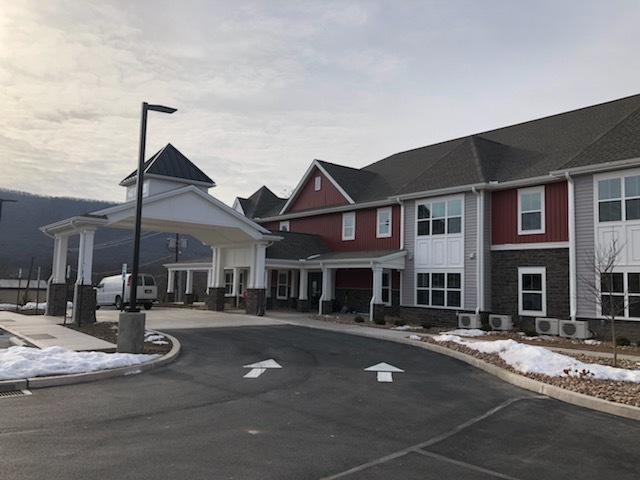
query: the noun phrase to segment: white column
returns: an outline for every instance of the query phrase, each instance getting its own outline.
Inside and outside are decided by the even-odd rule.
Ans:
[[[239,270],[236,266],[233,269],[233,276],[232,295],[233,297],[237,297],[237,296],[242,294],[242,292],[239,292]]]
[[[331,301],[334,297],[334,287],[335,283],[334,281],[335,269],[331,269],[324,266],[322,266],[322,294],[320,299],[319,314],[328,313],[332,312],[322,312],[322,301]]]
[[[373,321],[373,308],[374,304],[382,304],[382,280],[383,268],[378,265],[372,266],[373,275],[372,290],[372,297],[370,303],[370,308],[369,317],[370,321]]]
[[[207,271],[206,290],[206,294],[209,295],[209,289],[211,284],[212,278],[212,268],[208,268]]]
[[[245,290],[253,289],[255,284],[255,279],[256,273],[255,275],[256,265],[256,248],[254,244],[249,250],[249,268],[245,280]],[[260,274],[263,275],[263,273]]]
[[[266,298],[271,298],[271,282],[272,274],[273,270],[269,269],[265,269],[265,280]]]
[[[52,271],[52,283],[61,284],[66,282],[66,267],[67,261],[68,235],[55,235],[54,242],[54,251]]]
[[[187,272],[186,285],[185,293],[188,294],[192,294],[193,292],[193,274],[194,272],[188,268]]]
[[[218,247],[213,249],[213,271],[212,275],[213,279],[213,288],[224,288],[224,249]]]
[[[261,289],[265,288],[265,278],[264,274],[265,270],[266,254],[266,244],[257,244],[255,248],[255,255],[253,265],[255,266],[254,273],[254,284],[253,288],[257,289]]]
[[[78,276],[76,281],[76,285],[92,285],[92,272],[93,250],[95,231],[94,229],[83,229],[80,234],[78,261]]]
[[[175,270],[171,269],[168,269],[167,289],[167,293],[174,293],[175,287],[174,288],[175,280]]]
[[[290,298],[297,298],[298,296],[300,273],[300,271],[298,270],[292,270],[291,273],[291,283]]]
[[[300,282],[299,283],[299,300],[308,300],[308,270],[304,269],[300,269],[299,278]]]

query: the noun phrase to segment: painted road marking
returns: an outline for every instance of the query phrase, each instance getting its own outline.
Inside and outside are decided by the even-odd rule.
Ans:
[[[265,361],[243,366],[243,368],[252,368],[243,378],[257,378],[261,375],[268,369],[282,368],[283,367],[272,359],[270,359]]]
[[[372,371],[377,372],[377,382],[388,383],[393,382],[392,373],[404,373],[404,370],[383,362],[381,362],[373,366],[363,369],[366,371]]]

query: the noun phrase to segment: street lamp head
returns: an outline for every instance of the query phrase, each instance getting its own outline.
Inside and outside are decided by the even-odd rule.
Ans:
[[[164,113],[171,114],[177,111],[177,109],[175,108],[164,106],[163,105],[147,104],[146,107],[147,110],[156,111]]]

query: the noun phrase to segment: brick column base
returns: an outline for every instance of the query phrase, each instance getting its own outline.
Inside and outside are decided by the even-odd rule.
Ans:
[[[247,289],[246,304],[246,313],[250,315],[264,316],[266,309],[266,293],[265,289]]]
[[[184,303],[186,305],[191,305],[194,303],[195,299],[195,295],[193,294],[185,294],[185,298]]]
[[[385,305],[383,304],[373,304],[372,309],[373,307],[373,318],[372,318],[374,322],[379,321],[384,321],[385,315]]]
[[[328,301],[322,301],[321,304],[321,310],[322,314],[329,314],[333,313],[333,307],[334,303],[333,299]]]
[[[218,311],[224,311],[225,295],[225,288],[209,288],[209,294],[205,298],[205,305],[207,310]]]
[[[75,294],[74,295],[74,322],[79,324],[96,323],[96,292],[92,285],[77,285]]]
[[[307,299],[301,300],[303,299],[298,299],[297,301],[296,310],[299,312],[309,312],[310,310],[309,300]]]
[[[176,298],[175,292],[169,292],[171,293],[166,293],[166,298],[168,303],[173,303],[175,300],[175,296]]]
[[[67,284],[50,284],[48,289],[47,298],[47,315],[54,316],[65,316],[67,300]]]

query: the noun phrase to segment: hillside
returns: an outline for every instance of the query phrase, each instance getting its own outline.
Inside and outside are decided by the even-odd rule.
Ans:
[[[23,277],[26,278],[32,256],[34,260],[33,279],[38,266],[42,268],[42,278],[47,279],[51,272],[53,248],[53,240],[40,231],[39,227],[77,215],[88,213],[113,205],[109,202],[59,197],[49,197],[33,195],[29,193],[0,189],[0,198],[5,199],[17,200],[17,203],[4,203],[0,223],[0,278],[17,278],[19,268],[23,268]],[[133,231],[118,229],[101,228],[96,231],[93,272],[93,283],[97,282],[102,276],[120,273],[122,263],[131,264],[133,253]],[[167,248],[167,238],[175,238],[175,234],[158,232],[142,232],[140,261],[141,269],[158,277],[158,282],[164,284],[162,277],[167,275],[162,265],[175,259],[175,253]],[[185,236],[189,246],[183,250],[180,260],[186,260],[211,256],[211,249],[189,236]],[[68,261],[76,271],[78,236],[70,238]]]

